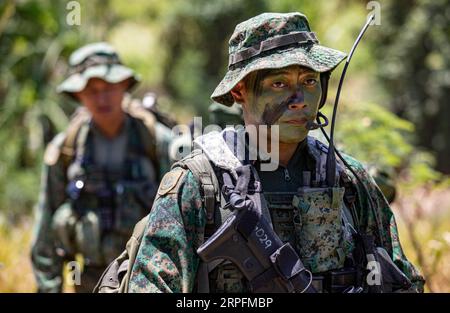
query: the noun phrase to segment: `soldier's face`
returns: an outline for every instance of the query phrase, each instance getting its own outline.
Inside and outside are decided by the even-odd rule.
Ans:
[[[269,70],[262,70],[248,75],[244,83],[244,91],[242,92],[244,117],[246,124],[261,125],[278,125],[280,142],[287,143],[297,143],[305,139],[308,133],[306,126],[308,121],[314,121],[317,114],[322,91],[320,83],[319,73],[313,71],[306,68],[295,65],[286,68]]]
[[[92,115],[93,120],[99,124],[106,123],[112,123],[119,122],[124,113],[121,106],[122,101],[129,84],[128,80],[113,84],[107,82],[98,78],[91,78],[83,91],[76,93],[78,98],[89,111]]]

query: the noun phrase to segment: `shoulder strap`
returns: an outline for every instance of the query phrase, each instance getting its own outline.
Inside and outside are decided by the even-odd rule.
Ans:
[[[145,153],[153,163],[159,175],[159,157],[157,152],[156,125],[156,119],[154,115],[143,107],[140,102],[136,99],[132,99],[128,96],[123,99],[122,106],[125,112],[138,121],[137,126],[138,135],[140,136],[142,144],[144,148]]]
[[[191,154],[173,165],[172,168],[180,167],[189,169],[200,183],[205,205],[207,218],[207,227],[215,227],[214,223],[215,221],[214,217],[216,204],[220,198],[219,190],[220,190],[218,181],[213,169],[209,161],[201,151],[197,150]],[[142,240],[145,229],[148,222],[149,214],[137,223],[134,229],[133,234],[127,243],[126,248],[126,252],[123,256],[124,259],[128,258],[126,273],[120,283],[119,293],[127,293],[131,271]]]
[[[66,168],[76,154],[75,148],[76,144],[77,136],[81,127],[89,121],[91,117],[88,111],[83,107],[79,107],[75,112],[71,119],[66,131],[66,138],[61,149],[61,153],[63,160]]]
[[[145,230],[147,224],[149,219],[149,213],[135,225],[132,236],[129,240],[126,245],[126,249],[128,256],[127,270],[126,274],[120,284],[119,293],[128,293],[128,287],[133,265],[135,261]]]
[[[125,112],[132,116],[142,121],[152,136],[155,137],[155,128],[156,120],[155,116],[141,105],[140,101],[136,99],[132,99],[129,97],[124,97],[123,101],[122,106]]]
[[[101,276],[93,291],[95,293],[128,293],[128,286],[133,265],[135,261],[145,230],[149,218],[148,214],[135,225],[132,235],[126,245],[126,249],[115,259],[110,263]]]
[[[191,154],[174,164],[172,168],[179,166],[189,169],[200,183],[203,199],[205,206],[207,219],[206,224],[210,227],[214,227],[215,223],[215,218],[214,220],[216,204],[220,201],[220,186],[212,166],[207,157],[199,150],[194,150]]]
[[[201,191],[203,194],[207,220],[206,219],[205,232],[205,240],[213,234],[217,227],[215,218],[216,212],[216,203],[220,203],[220,187],[214,170],[210,162],[206,156],[200,149],[195,150],[189,155],[173,165],[172,168],[179,166],[189,169],[200,183],[201,187]],[[210,266],[202,261],[201,260],[198,269],[195,287],[199,293],[209,293],[209,276]]]

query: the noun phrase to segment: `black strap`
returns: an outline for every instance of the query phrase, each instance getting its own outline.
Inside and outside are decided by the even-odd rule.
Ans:
[[[285,46],[296,43],[303,44],[310,43],[314,43],[318,44],[319,42],[314,32],[300,31],[302,32],[295,32],[267,39],[263,41],[258,44],[241,51],[234,53],[229,56],[229,67],[235,64],[260,54],[260,53],[280,47]]]
[[[193,174],[200,183],[203,200],[205,205],[206,213],[206,226],[212,229],[215,229],[215,212],[216,204],[219,200],[218,191],[219,193],[219,184],[216,179],[214,175],[214,171],[208,159],[200,152],[202,151],[197,151],[190,157],[185,158],[179,162],[183,167],[187,167]]]
[[[239,232],[246,238],[248,238],[256,226],[262,213],[260,207],[254,205],[254,201],[252,201],[252,196],[247,194],[251,180],[251,165],[244,165],[235,169],[239,177],[234,185],[233,179],[229,173],[225,171],[222,175],[224,186],[224,196],[230,206],[230,209],[235,210],[243,210],[244,215],[237,225]],[[255,193],[254,196],[260,196],[260,193]]]

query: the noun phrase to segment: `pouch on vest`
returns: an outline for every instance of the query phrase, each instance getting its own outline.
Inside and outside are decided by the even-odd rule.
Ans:
[[[100,219],[96,212],[90,211],[80,217],[76,224],[75,229],[75,238],[78,250],[83,256],[86,265],[100,265],[104,264],[101,246]]]
[[[342,212],[343,204],[343,197],[345,188],[314,188],[304,187],[299,189],[298,194],[294,196],[293,201],[294,210],[298,210],[299,222],[294,223],[297,249],[304,264],[308,268],[314,273],[324,272],[333,269],[341,268],[344,266],[345,254],[343,247]]]
[[[83,255],[85,265],[100,265],[104,264],[104,259],[101,247],[102,247],[101,236],[100,219],[96,212],[92,211],[87,211],[81,217],[76,211],[70,203],[65,203],[58,208],[53,215],[52,224],[52,228],[60,244],[60,248],[64,250],[65,255],[69,257],[74,257],[77,252]]]
[[[53,215],[52,220],[52,229],[56,236],[55,236],[59,242],[61,248],[64,252],[66,256],[74,256],[77,249],[74,236],[75,232],[75,226],[78,218],[72,207],[71,203],[64,203],[57,209]]]

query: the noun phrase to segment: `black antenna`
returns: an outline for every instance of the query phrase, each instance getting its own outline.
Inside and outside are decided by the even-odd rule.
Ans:
[[[329,143],[329,147],[327,155],[326,174],[327,172],[327,182],[329,186],[336,186],[337,183],[336,178],[336,159],[335,152],[344,164],[353,174],[366,193],[368,198],[368,204],[374,215],[376,222],[380,239],[383,244],[383,237],[381,231],[382,227],[380,218],[374,208],[374,204],[370,194],[366,186],[340,153],[334,146],[334,129],[339,98],[346,72],[353,54],[359,42],[375,16],[373,13],[367,20],[366,24],[364,25],[351,49],[342,72],[338,87],[334,105],[331,124],[330,137],[328,137],[324,129],[320,128],[323,134]],[[351,212],[355,223],[359,226],[359,219],[356,211],[352,208]]]
[[[376,17],[373,13],[367,20],[360,32],[349,53],[341,75],[338,87],[334,104],[331,123],[329,147],[327,156],[326,171],[326,177],[328,186],[337,186],[336,175],[336,160],[334,142],[334,131],[337,111],[340,94],[347,69],[351,60],[353,54],[362,37],[372,21]]]

